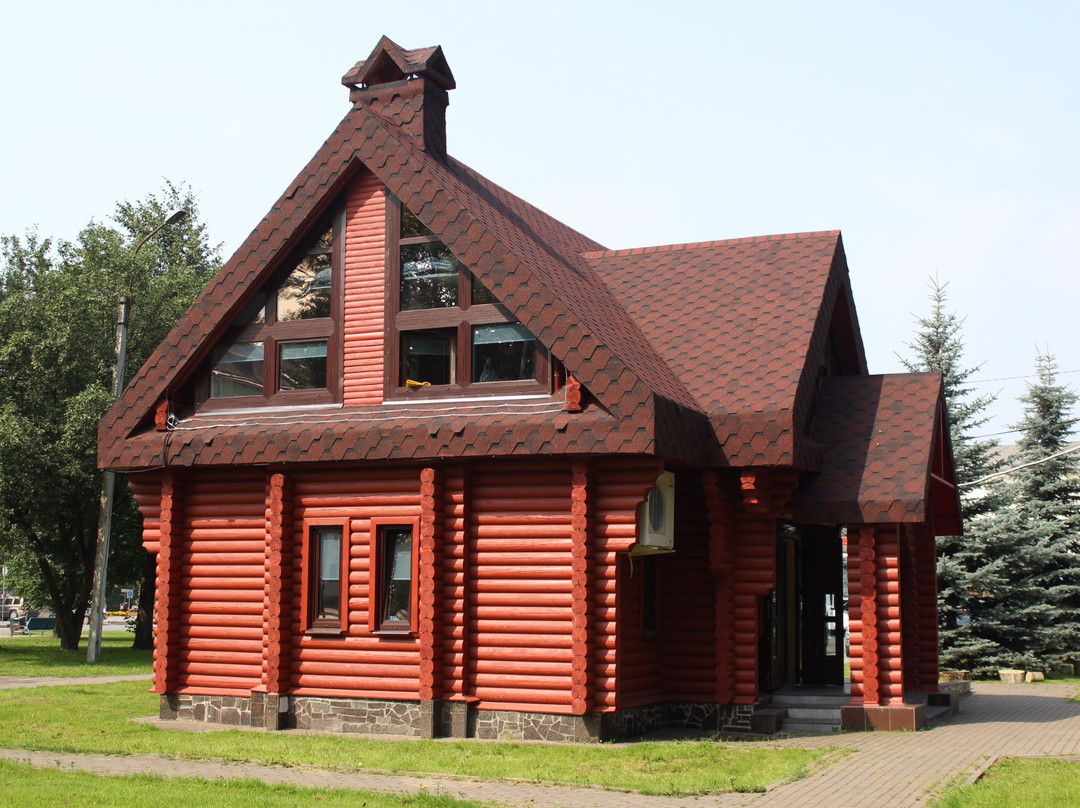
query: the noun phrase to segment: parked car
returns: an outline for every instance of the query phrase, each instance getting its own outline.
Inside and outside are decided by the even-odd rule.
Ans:
[[[25,615],[26,611],[25,603],[23,597],[5,596],[0,601],[0,621],[13,619],[17,619]]]

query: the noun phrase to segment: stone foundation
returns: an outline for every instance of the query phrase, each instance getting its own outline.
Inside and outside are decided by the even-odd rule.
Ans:
[[[388,701],[336,698],[294,697],[290,699],[289,726],[301,729],[345,733],[382,734],[425,737],[421,701]]]
[[[247,697],[188,694],[165,694],[160,697],[159,706],[159,717],[165,720],[175,720],[190,721],[231,726],[252,726],[252,699]]]
[[[168,720],[185,720],[232,726],[249,726],[272,730],[291,728],[340,733],[403,735],[413,737],[476,738],[490,740],[526,740],[556,742],[593,742],[633,738],[663,727],[677,727],[716,733],[743,733],[752,731],[753,705],[721,705],[701,703],[661,703],[628,709],[614,714],[572,715],[476,709],[475,702],[395,701],[275,695],[256,691],[250,697],[171,694],[160,696],[160,718]]]

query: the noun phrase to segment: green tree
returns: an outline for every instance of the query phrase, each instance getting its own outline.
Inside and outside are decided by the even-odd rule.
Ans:
[[[116,229],[91,221],[74,243],[42,241],[34,234],[0,237],[3,263],[0,267],[0,547],[23,594],[54,608],[62,649],[77,649],[91,590],[101,476],[96,466],[96,427],[113,399],[108,391],[113,366],[117,299],[122,292],[133,298],[127,368],[129,376],[138,369],[219,266],[218,248],[209,246],[205,226],[198,218],[197,202],[190,190],[167,183],[162,193],[135,204],[125,202],[116,206]],[[110,558],[110,581],[135,581],[147,570],[147,554],[141,549],[140,522],[124,482],[120,477]],[[133,258],[134,246],[176,206],[189,212],[187,221],[166,228]]]
[[[983,526],[975,523],[980,515],[993,512],[1002,504],[1004,493],[1000,485],[972,486],[975,482],[991,475],[1001,467],[996,440],[976,437],[975,433],[988,422],[987,411],[995,396],[977,394],[969,379],[981,369],[980,365],[969,367],[964,364],[963,319],[947,308],[947,285],[934,276],[930,282],[931,314],[917,320],[918,328],[913,342],[907,344],[914,358],[900,360],[912,372],[934,372],[942,374],[945,400],[957,482],[961,489],[961,510],[966,536],[941,536],[937,538],[940,635],[943,666],[967,668],[986,648],[982,639],[971,635],[969,618],[976,596],[976,583],[970,576],[987,564],[986,548],[979,532]]]
[[[1080,646],[1080,555],[1077,543],[1078,511],[1077,455],[1068,451],[1068,439],[1076,424],[1069,414],[1077,399],[1076,393],[1057,383],[1054,357],[1040,354],[1037,359],[1037,380],[1021,398],[1025,416],[1016,427],[1022,434],[1010,468],[979,484],[982,490],[995,490],[1000,504],[995,510],[981,513],[965,524],[972,547],[965,580],[969,589],[968,614],[971,618],[951,652],[966,667],[985,675],[1004,667],[1040,668]]]
[[[1034,652],[1045,661],[1080,649],[1080,454],[1068,445],[1076,430],[1077,421],[1072,412],[1078,400],[1077,393],[1057,381],[1057,363],[1053,355],[1040,353],[1036,359],[1036,380],[1020,399],[1024,406],[1024,417],[1016,427],[1021,433],[1014,472],[1016,491],[1014,506],[1031,531],[1039,531],[1041,541],[1035,551],[1046,560],[1039,574],[1039,583],[1049,608],[1034,637]]]

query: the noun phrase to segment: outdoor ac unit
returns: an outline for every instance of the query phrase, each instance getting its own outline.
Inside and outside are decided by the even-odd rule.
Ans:
[[[637,542],[631,551],[631,555],[643,555],[668,552],[673,552],[675,489],[675,475],[670,472],[663,472],[659,477],[655,485],[650,491],[645,502],[638,507],[637,516]]]

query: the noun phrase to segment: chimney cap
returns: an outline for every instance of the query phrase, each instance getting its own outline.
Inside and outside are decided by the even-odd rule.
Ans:
[[[342,79],[342,85],[352,88],[373,86],[406,79],[413,76],[423,77],[446,90],[454,89],[456,84],[440,46],[411,50],[404,49],[383,35],[368,58],[358,62]]]

